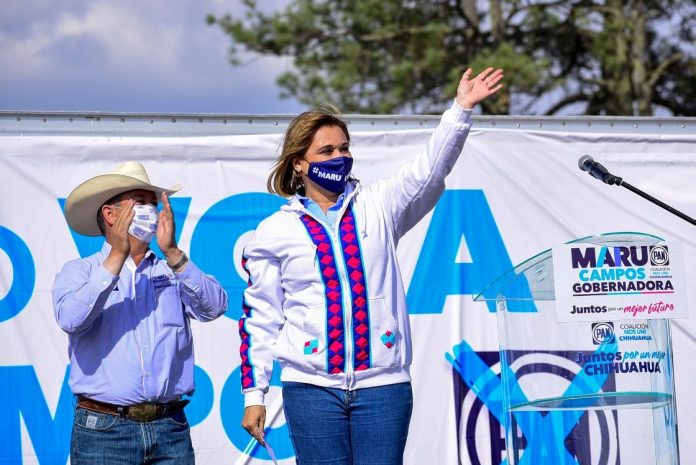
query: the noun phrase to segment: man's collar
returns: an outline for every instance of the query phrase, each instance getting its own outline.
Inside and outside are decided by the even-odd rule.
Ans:
[[[111,250],[112,247],[105,239],[100,252],[105,256],[108,256]],[[156,256],[152,250],[149,247],[144,256],[144,258],[152,257],[153,258]]]

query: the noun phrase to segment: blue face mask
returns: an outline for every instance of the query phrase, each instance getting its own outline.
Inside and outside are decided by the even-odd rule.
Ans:
[[[309,163],[308,177],[319,186],[330,192],[337,193],[343,192],[352,168],[353,161],[352,157],[341,156],[324,161]]]

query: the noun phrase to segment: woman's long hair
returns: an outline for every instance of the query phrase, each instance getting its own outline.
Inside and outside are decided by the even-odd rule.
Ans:
[[[304,157],[313,141],[315,135],[320,128],[328,126],[335,126],[340,128],[344,133],[349,143],[350,137],[346,123],[338,117],[334,108],[319,108],[302,113],[292,120],[285,134],[281,153],[275,163],[267,181],[267,188],[270,193],[274,193],[284,197],[289,197],[299,192],[303,194],[304,188],[301,176],[294,169],[295,161]]]

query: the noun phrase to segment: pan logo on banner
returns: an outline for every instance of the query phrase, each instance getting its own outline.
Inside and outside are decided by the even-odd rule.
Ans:
[[[611,246],[582,243],[574,243],[553,247],[554,274],[558,320],[567,322],[580,321],[665,318],[682,318],[688,316],[686,301],[683,257],[681,243],[662,243],[658,245],[629,245]]]
[[[476,352],[465,340],[445,356],[453,366],[455,418],[458,435],[459,464],[470,463],[474,465],[498,465],[506,463],[506,445],[505,441],[502,384],[498,351]],[[616,411],[594,410],[554,410],[548,411],[518,411],[514,414],[517,422],[517,428],[514,437],[519,446],[517,451],[527,464],[551,463],[609,465],[620,464],[618,415]],[[525,376],[525,382],[533,383],[536,376],[544,384],[555,383],[560,392],[572,392],[588,384],[581,366],[573,362],[582,352],[562,352],[529,350],[515,352],[509,366],[515,366],[513,377]],[[615,376],[605,373],[596,385],[607,391],[615,390]],[[565,444],[562,448],[549,448],[548,443]],[[548,438],[548,434],[557,435],[554,439]]]
[[[668,248],[665,246],[650,246],[650,257],[651,265],[656,266],[665,266],[669,265],[669,257]]]
[[[613,322],[601,322],[597,323],[592,323],[592,331],[593,343],[596,345],[614,343],[615,339],[614,327]]]

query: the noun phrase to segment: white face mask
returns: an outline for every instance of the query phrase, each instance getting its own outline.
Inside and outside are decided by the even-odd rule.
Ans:
[[[145,205],[134,205],[133,209],[135,213],[135,215],[129,227],[128,232],[133,236],[142,242],[149,244],[156,235],[158,224],[158,219],[159,213],[155,205],[149,204]]]

